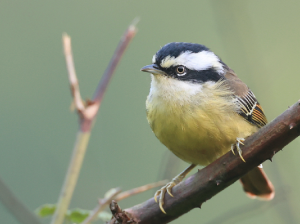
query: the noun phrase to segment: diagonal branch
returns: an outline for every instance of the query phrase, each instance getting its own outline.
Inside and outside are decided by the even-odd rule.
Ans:
[[[88,106],[84,112],[84,119],[81,120],[80,128],[82,132],[90,131],[91,127],[99,109],[105,92],[107,88],[109,82],[118,64],[126,49],[128,45],[135,35],[137,31],[136,26],[138,19],[135,19],[125,32],[120,41],[109,64],[102,77],[97,87],[91,102],[88,102]]]
[[[230,151],[211,164],[194,174],[172,189],[175,197],[171,197],[167,193],[164,207],[167,215],[162,213],[153,198],[139,205],[126,209],[127,215],[140,224],[150,224],[154,223],[159,224],[167,223],[175,219],[194,208],[200,208],[203,203],[236,181],[249,171],[268,159],[272,161],[272,157],[285,146],[300,135],[300,100],[270,123],[248,138],[246,140],[243,149],[243,156],[247,163],[244,163],[238,156],[234,156]],[[114,219],[109,223],[114,223]]]
[[[19,200],[4,182],[0,177],[0,200],[2,203],[11,214],[17,219],[20,224],[41,224],[41,221]]]
[[[129,197],[143,192],[154,188],[157,187],[165,185],[169,181],[165,180],[163,180],[155,183],[146,184],[146,185],[129,190],[121,193],[116,196],[115,201],[119,201],[124,200],[124,199]]]
[[[111,77],[115,70],[123,54],[129,43],[135,35],[137,31],[136,29],[136,25],[140,19],[136,18],[132,23],[124,34],[108,66],[105,72],[98,85],[94,95],[93,97],[93,101],[100,104],[102,100],[103,96]]]
[[[98,216],[98,214],[104,210],[112,201],[114,199],[115,201],[119,201],[131,196],[135,195],[154,188],[160,186],[167,184],[167,180],[163,180],[155,183],[152,183],[139,187],[123,192],[118,188],[115,188],[108,191],[105,195],[104,199],[100,199],[98,204],[93,210],[90,214],[81,224],[88,224],[95,220]]]
[[[98,204],[93,210],[89,216],[81,223],[84,224],[88,224],[90,223],[97,218],[98,214],[106,208],[111,202],[121,191],[121,189],[119,188],[115,188],[108,191],[114,191],[113,193],[109,193],[111,194],[103,199],[100,199]]]

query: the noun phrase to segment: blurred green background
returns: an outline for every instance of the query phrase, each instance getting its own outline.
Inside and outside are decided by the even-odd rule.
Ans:
[[[17,196],[32,210],[45,203],[56,203],[68,165],[78,126],[77,115],[69,110],[71,99],[61,41],[62,33],[66,32],[71,36],[76,68],[83,97],[88,98],[92,96],[96,86],[108,63],[123,32],[135,17],[141,17],[138,26],[139,31],[126,52],[108,88],[95,125],[71,206],[87,209],[92,209],[107,190],[119,186],[126,190],[152,182],[161,178],[167,162],[167,150],[155,137],[147,123],[145,111],[145,100],[149,90],[150,78],[148,74],[140,72],[140,68],[150,63],[153,55],[164,44],[174,41],[194,42],[206,45],[218,55],[250,86],[262,105],[270,122],[300,98],[299,83],[300,33],[299,29],[300,13],[300,1],[289,0],[285,1],[259,0],[237,1],[132,1],[40,1],[36,0],[24,1],[0,0],[0,101],[1,105],[0,122],[0,176]],[[240,223],[244,224],[261,223],[300,223],[300,201],[299,154],[300,140],[299,137],[274,157],[273,162],[264,163],[265,169],[276,188],[276,196],[272,202],[253,201],[246,197],[238,182],[203,204],[202,209],[195,209],[173,222],[177,224],[182,223]],[[151,198],[155,191],[149,191],[120,202],[122,208],[130,207]],[[0,222],[14,224],[18,223],[0,202]],[[175,175],[188,165],[184,162],[180,162],[171,170]]]

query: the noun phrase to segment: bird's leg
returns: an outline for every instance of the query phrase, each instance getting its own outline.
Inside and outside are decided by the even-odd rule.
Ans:
[[[242,161],[246,162],[243,157],[242,155],[242,151],[240,147],[240,144],[244,145],[244,143],[245,139],[243,138],[237,138],[236,141],[237,142],[231,145],[231,150],[235,156],[234,150],[234,146],[235,146],[241,159],[242,159]]]
[[[159,206],[162,212],[166,214],[165,210],[163,208],[164,202],[164,198],[167,191],[170,196],[174,197],[171,192],[172,188],[182,181],[191,170],[197,165],[193,164],[192,164],[188,167],[182,172],[172,179],[172,181],[170,182],[155,193],[154,198],[157,203],[157,198],[158,194],[160,196],[159,201]]]

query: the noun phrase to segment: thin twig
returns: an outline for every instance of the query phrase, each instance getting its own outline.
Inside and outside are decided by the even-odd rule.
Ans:
[[[91,102],[89,102],[89,104],[84,113],[85,119],[83,120],[82,121],[80,126],[82,131],[87,131],[91,129],[92,122],[97,114],[98,111],[105,92],[107,88],[109,82],[116,68],[128,45],[135,35],[137,31],[136,26],[137,20],[136,18],[126,31],[120,41],[109,64],[102,77],[97,87]]]
[[[162,186],[166,184],[167,184],[168,180],[163,180],[158,182],[149,184],[139,187],[123,192],[117,195],[115,199],[113,200],[120,201],[126,198],[143,192],[151,189],[157,187]]]
[[[78,112],[83,112],[85,108],[85,107],[82,100],[79,88],[78,80],[76,75],[73,57],[71,46],[71,38],[67,34],[63,34],[63,44],[65,57],[68,73],[69,80],[71,92],[74,101],[75,107],[76,108]]]
[[[112,200],[119,201],[131,196],[138,194],[156,187],[162,186],[166,184],[167,182],[167,180],[163,180],[158,182],[149,184],[139,187],[120,193],[122,191],[120,191],[116,194],[114,194],[114,197],[111,197],[111,193],[108,198],[106,197],[103,199],[99,201],[99,205],[96,206],[91,213],[82,223],[83,224],[87,224],[91,222],[97,218],[99,213],[103,211],[110,203]],[[109,192],[112,190],[108,191]]]
[[[98,85],[94,95],[93,98],[93,102],[97,103],[101,103],[104,94],[110,80],[120,60],[123,55],[126,48],[137,32],[136,25],[138,22],[138,18],[135,18],[123,36],[113,56]]]
[[[233,183],[255,167],[267,160],[271,160],[274,155],[293,140],[300,135],[300,100],[267,125],[262,128],[256,133],[246,139],[245,144],[242,148],[244,158],[246,163],[242,161],[239,157],[234,155],[230,151],[212,163],[173,188],[172,191],[173,197],[166,194],[164,207],[167,214],[162,213],[154,199],[152,198],[145,202],[125,210],[134,220],[139,220],[139,224],[153,224],[151,223],[162,224],[167,223],[175,219],[193,209],[199,207],[206,201]],[[113,220],[109,223],[114,223]]]
[[[107,197],[103,199],[99,200],[99,204],[95,207],[91,213],[81,224],[88,224],[90,223],[97,218],[98,214],[106,208],[111,202],[121,191],[121,190],[122,189],[118,188],[113,190],[115,191]]]
[[[75,144],[72,157],[69,166],[58,202],[56,211],[51,222],[53,224],[62,224],[73,194],[77,181],[83,160],[89,140],[91,129],[100,106],[101,101],[108,84],[119,61],[130,41],[134,36],[136,32],[135,25],[130,25],[124,34],[117,48],[105,73],[102,77],[96,90],[92,101],[88,103],[86,107],[83,105],[79,90],[78,82],[76,76],[71,47],[71,42],[69,37],[65,34],[63,41],[67,66],[72,95],[74,98],[75,105],[79,115],[80,121],[80,125]]]

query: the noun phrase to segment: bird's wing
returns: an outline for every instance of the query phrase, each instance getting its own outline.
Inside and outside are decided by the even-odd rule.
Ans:
[[[225,74],[226,82],[234,93],[237,100],[237,103],[240,109],[238,113],[243,117],[249,122],[255,125],[260,128],[261,127],[267,124],[267,120],[265,115],[261,106],[258,102],[255,96],[245,83],[242,82],[231,69],[228,69],[227,73]]]

